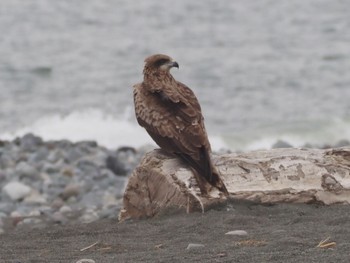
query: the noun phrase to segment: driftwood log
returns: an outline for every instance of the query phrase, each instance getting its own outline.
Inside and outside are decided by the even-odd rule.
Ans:
[[[230,194],[235,199],[242,199],[265,203],[283,202],[298,203],[309,203],[316,202],[326,204],[342,203],[350,204],[350,147],[345,148],[327,149],[297,149],[293,148],[251,152],[238,154],[234,153],[212,157]],[[173,156],[167,155],[160,150],[155,150],[145,155],[139,166],[135,169],[127,185],[123,199],[123,208],[120,213],[120,219],[151,217],[169,208],[183,209],[184,211],[205,210],[212,205],[227,200],[215,189],[211,190],[210,196],[201,196],[191,171],[178,159]]]

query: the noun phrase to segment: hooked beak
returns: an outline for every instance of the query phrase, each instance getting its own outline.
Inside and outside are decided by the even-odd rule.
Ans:
[[[175,61],[173,63],[172,61],[170,65],[172,66],[170,67],[175,67],[179,69],[179,64]]]

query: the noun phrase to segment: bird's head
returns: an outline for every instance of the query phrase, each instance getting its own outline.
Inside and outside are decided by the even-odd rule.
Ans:
[[[179,68],[179,66],[177,62],[175,61],[170,57],[166,55],[160,54],[156,54],[151,56],[150,56],[145,59],[145,71],[148,70],[146,71],[152,70],[150,71],[165,72],[169,72],[171,68],[175,67]]]

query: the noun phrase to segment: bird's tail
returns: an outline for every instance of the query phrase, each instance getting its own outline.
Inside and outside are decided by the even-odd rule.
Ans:
[[[198,161],[195,160],[190,156],[186,154],[178,154],[181,158],[189,164],[196,174],[197,180],[202,193],[206,194],[207,191],[205,187],[205,182],[203,182],[203,179],[212,186],[216,188],[220,191],[226,196],[230,196],[224,183],[220,177],[219,173],[213,164],[211,160],[209,151],[202,146],[200,154],[200,160]]]

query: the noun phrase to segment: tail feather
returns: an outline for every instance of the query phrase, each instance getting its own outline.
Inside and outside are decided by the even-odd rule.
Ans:
[[[226,196],[230,196],[225,185],[221,179],[219,174],[217,170],[213,165],[208,151],[203,147],[201,149],[200,156],[200,160],[198,161],[193,159],[190,155],[181,153],[176,154],[180,157],[180,158],[190,165],[192,169],[194,169],[200,177],[205,179],[209,184],[215,187],[220,191]],[[200,181],[199,183],[198,181],[199,185],[201,185]]]

